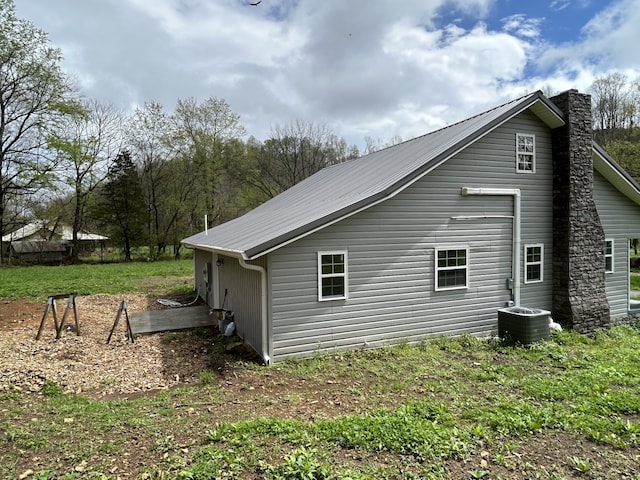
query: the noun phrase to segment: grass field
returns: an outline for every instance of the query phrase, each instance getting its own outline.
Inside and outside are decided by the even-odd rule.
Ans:
[[[267,368],[224,355],[218,350],[210,352],[212,369],[201,372],[199,385],[122,398],[93,399],[65,392],[52,381],[37,395],[13,389],[0,393],[0,478],[61,479],[269,479],[325,480],[330,479],[640,479],[640,329],[624,325],[588,338],[568,331],[554,335],[554,339],[526,348],[494,340],[479,340],[469,336],[431,339],[414,346],[404,344],[376,350],[339,353],[280,364]],[[77,288],[81,288],[83,272],[93,278],[117,275],[120,289],[138,289],[145,282],[139,270],[125,266],[95,266],[96,270],[70,269],[78,275]],[[180,278],[191,266],[148,265],[146,272]],[[93,293],[103,292],[108,283],[103,277],[87,288]],[[22,290],[7,288],[2,281],[3,295],[17,296]],[[189,334],[177,334],[167,341],[189,341]],[[28,274],[16,271],[13,281]],[[56,284],[56,288],[73,289],[70,285]]]
[[[185,283],[179,281],[193,276],[193,260],[186,259],[177,261],[171,260],[152,262],[113,263],[99,264],[86,264],[59,266],[0,267],[0,298],[21,298],[39,301],[52,294],[74,292],[79,295],[100,294],[114,294],[130,292],[145,292],[152,288],[160,288],[184,290],[192,289],[193,281]]]

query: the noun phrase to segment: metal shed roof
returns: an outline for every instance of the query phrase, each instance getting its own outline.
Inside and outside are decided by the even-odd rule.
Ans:
[[[241,256],[246,259],[254,259],[315,231],[393,196],[463,149],[522,111],[529,110],[536,115],[552,129],[564,124],[563,116],[559,109],[540,92],[534,92],[458,123],[362,157],[326,168],[299,183],[244,215],[228,222],[182,240],[185,246]]]

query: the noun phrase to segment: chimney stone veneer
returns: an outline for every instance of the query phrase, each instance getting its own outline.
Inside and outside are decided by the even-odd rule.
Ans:
[[[566,125],[553,130],[552,134],[553,144],[553,297],[552,315],[554,320],[581,333],[594,333],[597,329],[610,327],[610,311],[605,289],[605,236],[593,196],[593,171],[591,97],[573,89],[549,99],[564,113]]]

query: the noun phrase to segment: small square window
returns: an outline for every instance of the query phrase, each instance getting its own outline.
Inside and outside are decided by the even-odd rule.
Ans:
[[[519,173],[535,173],[535,136],[528,134],[516,134],[516,171]]]
[[[345,299],[348,295],[347,266],[347,251],[340,251],[338,252],[318,252],[318,295],[319,301],[333,300],[338,299]]]
[[[614,241],[611,239],[605,239],[605,273],[614,273]]]
[[[525,283],[537,283],[543,281],[543,270],[544,248],[542,244],[537,244],[535,245],[525,245],[525,257],[524,261],[525,271]]]
[[[467,246],[462,248],[440,249],[435,250],[436,263],[435,276],[435,290],[438,291],[442,290],[461,289],[468,287],[468,263],[469,251]]]

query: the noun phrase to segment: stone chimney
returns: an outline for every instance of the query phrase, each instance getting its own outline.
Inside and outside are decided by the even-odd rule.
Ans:
[[[549,99],[564,113],[566,125],[552,131],[553,148],[553,297],[552,316],[554,320],[581,333],[593,333],[596,329],[610,327],[610,311],[605,289],[605,234],[598,214],[593,196],[593,171],[591,97],[574,90],[570,90]]]

